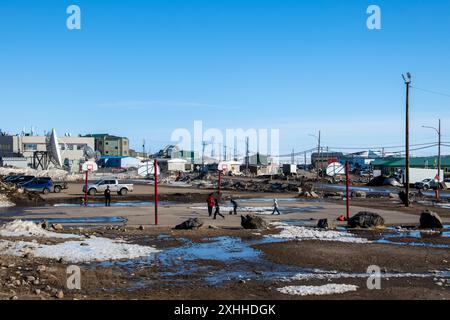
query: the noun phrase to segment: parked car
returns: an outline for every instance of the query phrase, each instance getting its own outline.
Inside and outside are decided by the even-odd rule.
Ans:
[[[421,189],[425,190],[432,189],[437,189],[438,187],[438,183],[436,180],[429,178],[428,179],[424,179],[423,181],[415,183],[414,186],[417,189]]]
[[[55,181],[51,179],[53,178],[47,177],[42,177],[39,179],[51,180],[53,184],[53,190],[51,190],[55,193],[59,193],[63,190],[69,189],[68,188],[68,183],[64,181]]]
[[[54,185],[52,180],[47,178],[36,178],[32,180],[22,184],[20,184],[20,187],[28,191],[32,191],[41,193],[45,194],[49,194],[50,192],[54,190]]]
[[[134,188],[133,184],[120,184],[118,180],[114,179],[104,179],[91,184],[88,184],[88,194],[92,196],[97,194],[98,193],[103,193],[109,185],[111,192],[116,192],[120,195],[125,195],[129,192],[133,192]],[[86,192],[86,186],[83,186],[83,192]]]
[[[446,189],[450,189],[450,179],[444,179],[444,181],[443,182],[446,188]]]

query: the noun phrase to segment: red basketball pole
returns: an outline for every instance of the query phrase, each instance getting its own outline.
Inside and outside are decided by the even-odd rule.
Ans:
[[[349,163],[347,160],[345,165],[346,181],[346,211],[347,221],[350,217],[350,203],[349,184]]]
[[[85,206],[89,205],[88,204],[88,178],[89,170],[86,170],[85,183],[85,199],[84,197]]]
[[[222,170],[219,170],[218,186],[218,192],[219,202],[221,199],[221,180]]]
[[[155,159],[154,162],[154,198],[155,216],[155,225],[158,225],[158,166],[157,159]]]

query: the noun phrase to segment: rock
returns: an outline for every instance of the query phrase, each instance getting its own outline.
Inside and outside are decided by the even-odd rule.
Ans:
[[[138,227],[138,230],[143,231],[145,230],[145,227],[142,225]]]
[[[41,294],[41,290],[40,289],[36,289],[35,292],[36,295],[40,295]]]
[[[47,230],[49,227],[50,226],[47,220],[44,220],[41,224],[41,228]]]
[[[348,226],[352,228],[378,228],[383,227],[385,223],[384,218],[382,218],[379,214],[370,212],[366,212],[362,211],[364,212],[360,212],[348,220]]]
[[[60,231],[64,229],[64,227],[60,224],[52,224],[51,228],[52,227],[55,231]]]
[[[209,225],[209,227],[207,228],[211,229],[215,229],[216,230],[220,228],[218,227],[213,225]]]
[[[321,219],[318,221],[317,228],[324,229],[328,229],[329,227],[328,223],[328,219]]]
[[[442,219],[440,217],[437,213],[429,210],[426,210],[421,213],[420,222],[420,228],[428,229],[429,228],[433,229],[434,228],[438,229],[442,229],[443,227]]]
[[[198,218],[191,218],[186,221],[176,226],[175,229],[180,230],[187,230],[198,229],[203,226],[204,222]]]
[[[56,294],[56,298],[60,299],[64,299],[64,292],[61,290],[59,290]]]
[[[367,196],[366,192],[360,191],[353,191],[352,193],[352,197],[357,198],[366,198]]]
[[[27,276],[26,279],[28,282],[33,282],[37,279],[33,276]]]
[[[398,194],[393,193],[389,193],[389,198],[392,199],[399,199],[400,198]]]
[[[245,216],[241,216],[241,226],[245,229],[266,229],[268,226],[265,220],[264,220],[260,217],[253,215],[249,215]]]

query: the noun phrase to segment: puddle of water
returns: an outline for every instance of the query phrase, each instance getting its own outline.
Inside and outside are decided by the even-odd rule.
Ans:
[[[317,199],[297,198],[277,198],[278,202],[281,203],[285,202],[292,203],[314,202],[316,203],[323,202],[323,200],[321,199]],[[247,203],[251,202],[252,203],[273,203],[273,198],[250,198],[246,199],[239,199],[238,202]]]
[[[154,202],[136,201],[132,201],[128,202],[113,202],[111,203],[111,207],[137,207],[154,206]],[[61,203],[57,204],[54,204],[53,207],[62,207],[66,208],[75,207],[79,207],[84,206],[84,205],[72,203]],[[104,203],[100,202],[89,202],[87,207],[104,207],[105,205]],[[172,202],[165,202],[163,201],[158,203],[162,206],[165,206],[175,204]]]
[[[82,217],[76,218],[78,217],[72,218],[30,218],[23,219],[21,220],[34,222],[36,223],[41,222],[45,220],[52,224],[95,224],[100,223],[98,224],[109,223],[123,223],[128,220],[122,217],[114,216],[116,217]]]

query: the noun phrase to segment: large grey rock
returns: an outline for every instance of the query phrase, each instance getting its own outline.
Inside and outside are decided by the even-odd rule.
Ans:
[[[348,226],[352,228],[378,228],[383,227],[385,223],[384,218],[382,218],[379,214],[370,212],[366,212],[362,211],[364,212],[360,212],[348,220]]]
[[[260,217],[253,215],[248,215],[246,216],[241,216],[241,226],[245,229],[264,229],[268,227],[268,226],[265,220],[264,220]]]
[[[188,230],[197,229],[203,226],[204,222],[201,220],[197,218],[191,218],[186,221],[176,226],[175,229],[180,230]]]
[[[328,219],[320,219],[318,222],[317,227],[321,229],[327,229],[329,228]]]
[[[426,210],[421,213],[420,222],[420,228],[433,228],[442,229],[443,227],[442,219],[440,217],[437,213],[429,210]]]

